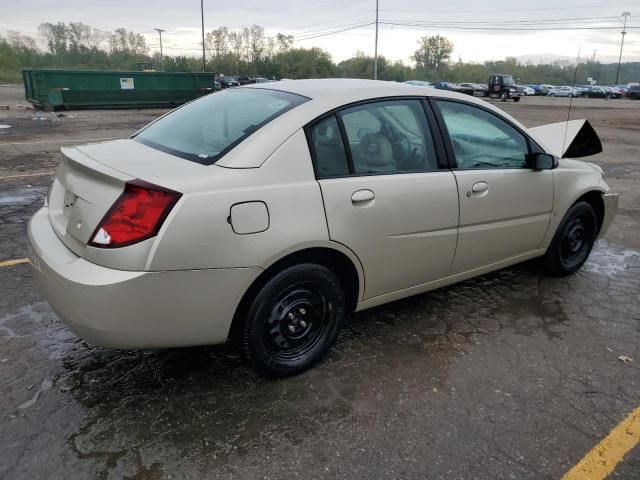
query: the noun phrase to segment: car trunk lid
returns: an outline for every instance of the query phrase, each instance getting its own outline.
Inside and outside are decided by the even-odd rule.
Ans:
[[[48,197],[49,213],[52,225],[57,234],[69,249],[79,256],[83,255],[86,246],[99,223],[123,191],[126,182],[132,180],[134,177],[109,167],[90,158],[77,148],[61,148],[62,159],[57,168],[54,180],[51,186]]]

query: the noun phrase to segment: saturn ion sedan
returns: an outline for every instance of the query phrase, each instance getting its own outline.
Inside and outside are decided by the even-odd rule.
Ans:
[[[611,193],[598,166],[573,159],[601,152],[601,143],[588,121],[580,120],[528,129],[494,106],[479,99],[453,92],[387,82],[336,79],[291,81],[241,87],[211,94],[170,112],[128,138],[65,148],[44,206],[32,217],[28,228],[30,255],[37,279],[53,310],[74,333],[92,343],[121,350],[218,344],[234,339],[248,364],[264,376],[280,377],[298,373],[314,365],[328,352],[350,313],[427,291],[537,257],[552,276],[575,273],[586,260],[596,240],[606,232],[617,207],[617,195]]]

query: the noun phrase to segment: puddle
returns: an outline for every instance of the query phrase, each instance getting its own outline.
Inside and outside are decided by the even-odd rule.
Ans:
[[[595,247],[583,268],[584,272],[592,272],[609,276],[613,276],[630,268],[636,268],[640,267],[640,251],[631,248],[619,247],[615,247],[607,243],[603,242]]]
[[[12,194],[0,196],[0,205],[29,205],[43,198],[46,193],[47,188],[43,187],[29,187],[25,188],[22,188]]]
[[[47,303],[45,302],[39,302],[39,303],[22,307],[15,314],[8,314],[0,317],[0,337],[11,339],[29,336],[30,333],[24,332],[25,326],[30,329],[46,321],[48,316],[52,315]]]

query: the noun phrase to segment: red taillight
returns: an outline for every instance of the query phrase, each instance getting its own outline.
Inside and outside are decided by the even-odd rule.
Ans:
[[[164,220],[180,197],[180,193],[140,181],[136,181],[131,183],[127,183],[123,192],[105,216],[96,229],[89,244],[90,246],[104,248],[115,248],[130,245],[155,236],[158,232]]]

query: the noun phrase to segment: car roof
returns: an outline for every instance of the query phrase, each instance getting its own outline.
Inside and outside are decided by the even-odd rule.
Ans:
[[[330,110],[347,104],[375,98],[411,96],[449,97],[486,105],[488,104],[471,96],[447,90],[431,89],[427,91],[416,90],[414,86],[406,83],[350,78],[326,78],[321,79],[291,80],[272,82],[267,86],[263,85],[246,85],[241,88],[259,88],[282,91],[304,96],[311,100],[321,108],[330,107],[325,110]]]
[[[281,91],[303,96],[310,100],[281,115],[261,128],[258,132],[242,142],[218,161],[215,165],[233,168],[258,168],[269,155],[303,127],[316,118],[330,111],[352,103],[383,98],[408,96],[457,99],[470,103],[477,104],[500,115],[526,131],[525,127],[512,117],[498,108],[476,97],[447,90],[430,89],[405,83],[359,79],[306,79],[302,80],[290,80],[241,86],[240,89],[256,89]]]

